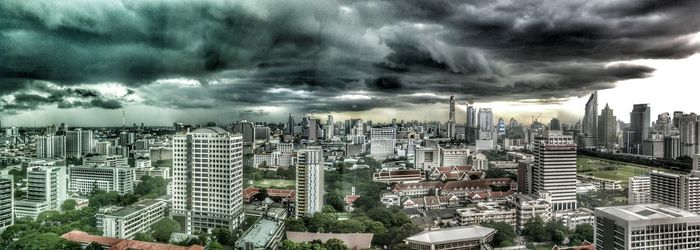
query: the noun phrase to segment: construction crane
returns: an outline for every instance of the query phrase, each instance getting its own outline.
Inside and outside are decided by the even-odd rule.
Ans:
[[[538,120],[541,116],[543,113],[539,113],[536,118],[533,114],[533,118],[532,122],[533,126],[537,121],[538,123]]]

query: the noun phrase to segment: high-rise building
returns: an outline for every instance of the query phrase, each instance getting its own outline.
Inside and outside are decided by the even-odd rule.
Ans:
[[[244,120],[233,123],[232,128],[233,133],[242,135],[243,145],[243,154],[253,154],[256,147],[255,140],[255,134],[254,123],[246,121],[247,120]]]
[[[62,158],[66,157],[66,137],[63,135],[55,135],[57,136],[53,136],[53,149],[54,157],[58,157]]]
[[[680,136],[674,135],[676,136],[665,136],[664,139],[664,145],[663,149],[664,153],[664,159],[672,159],[672,160],[677,158],[681,155],[680,153],[681,151]]]
[[[630,114],[630,129],[633,133],[628,146],[628,153],[639,154],[641,153],[641,145],[643,140],[649,138],[650,130],[650,108],[648,104],[635,104],[631,113]]]
[[[326,133],[325,137],[327,140],[331,140],[334,135],[335,129],[335,123],[334,119],[332,115],[328,115],[325,132]]]
[[[607,147],[611,147],[615,145],[618,141],[617,134],[617,119],[612,110],[607,103],[605,107],[598,118],[598,127],[597,140],[598,146]]]
[[[551,193],[552,204],[554,211],[573,210],[577,208],[576,191],[576,145],[570,135],[563,135],[559,132],[551,131],[544,136],[535,139],[534,153],[535,163],[533,168],[532,185],[532,192],[536,193],[540,191],[545,191]]]
[[[492,109],[490,108],[481,108],[479,109],[478,118],[478,122],[479,130],[484,131],[492,131],[494,126],[493,125],[493,116]]]
[[[700,172],[694,171],[687,175],[667,173],[658,171],[652,171],[651,176],[651,186],[650,190],[652,203],[659,203],[684,209],[696,213],[700,212]]]
[[[679,126],[679,121],[681,116],[683,116],[684,112],[682,111],[674,111],[672,121],[672,126],[676,128],[680,127]]]
[[[54,156],[54,147],[53,136],[38,136],[36,139],[36,157],[39,158],[50,158]]]
[[[12,176],[0,176],[0,231],[4,231],[4,229],[14,224],[14,184]]]
[[[468,105],[467,110],[467,128],[475,128],[478,126],[476,110],[473,105]]]
[[[672,134],[671,133],[673,126],[671,118],[669,113],[667,112],[663,112],[665,113],[662,113],[657,116],[657,120],[654,126],[654,131],[664,136],[668,136]]]
[[[585,112],[584,117],[582,123],[582,129],[581,134],[578,135],[578,143],[580,147],[585,148],[595,148],[598,135],[597,136],[598,131],[597,127],[598,123],[597,118],[598,118],[597,91],[594,91],[591,95],[585,106]]]
[[[295,125],[293,115],[294,114],[290,113],[288,118],[287,127],[287,133],[291,135],[295,134],[294,133],[294,127]]]
[[[82,134],[80,129],[76,130],[66,131],[66,157],[75,158],[81,158],[83,150],[82,149],[82,144],[83,140],[82,139]]]
[[[504,119],[501,117],[500,116],[498,121],[497,128],[497,135],[504,136],[506,132],[506,127]]]
[[[447,137],[450,138],[455,138],[456,136],[456,124],[455,109],[455,105],[456,101],[454,96],[450,97],[449,109],[449,113],[447,125]]]
[[[394,155],[394,150],[396,143],[396,130],[393,128],[372,128],[370,136],[370,153],[371,157],[378,161],[382,161]]]
[[[680,133],[680,156],[691,156],[697,153],[698,145],[698,116],[693,113],[681,115],[678,120],[678,129]]]
[[[561,130],[561,124],[559,119],[555,117],[551,119],[549,127],[550,130]]]
[[[67,199],[67,176],[65,167],[53,166],[37,166],[27,168],[27,199],[31,201],[44,202],[48,204],[49,209],[59,209],[61,204]]]
[[[93,153],[95,148],[95,141],[93,135],[93,131],[89,130],[82,130],[81,133],[81,152],[83,155]]]
[[[135,141],[135,134],[130,132],[122,131],[119,136],[119,146],[127,146],[132,145]]]
[[[173,167],[172,194],[173,198],[172,211],[173,217],[181,218],[184,222],[183,229],[189,234],[196,232],[209,232],[216,228],[224,228],[230,231],[235,231],[244,219],[242,194],[243,142],[243,136],[236,134],[232,134],[218,127],[200,128],[186,134],[175,136],[173,140]]]
[[[323,198],[324,194],[324,181],[323,150],[320,148],[307,148],[298,151],[297,155],[296,180],[296,217],[307,216],[312,216],[316,213],[322,211],[324,202]]]
[[[308,119],[308,139],[312,141],[314,141],[318,140],[319,136],[318,130],[319,124],[319,120],[315,119]]]
[[[638,250],[649,249],[698,249],[700,245],[700,236],[697,232],[700,227],[700,216],[691,212],[659,204],[644,204],[642,205],[632,205],[595,208],[595,214],[594,241],[596,249],[620,249]]]
[[[646,204],[651,203],[651,176],[634,176],[629,178],[628,193],[628,204]]]

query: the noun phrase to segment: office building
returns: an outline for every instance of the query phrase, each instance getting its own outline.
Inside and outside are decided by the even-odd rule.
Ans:
[[[145,139],[138,139],[140,140],[135,140],[134,145],[134,150],[148,150],[149,148],[149,141]]]
[[[294,125],[295,127],[294,119],[292,113],[290,113],[288,118],[287,127],[287,133],[291,135],[295,134],[294,133]]]
[[[700,212],[700,171],[691,171],[691,173],[687,175],[667,173],[653,170],[651,174],[651,185],[650,190],[652,203],[659,203],[684,209],[696,213]]]
[[[328,115],[328,117],[325,129],[325,138],[328,140],[332,139],[335,134],[334,135],[335,129],[335,123],[334,119],[332,115]]]
[[[478,126],[480,131],[492,131],[494,126],[493,123],[493,116],[492,109],[490,108],[479,108],[478,119]]]
[[[426,170],[430,170],[433,168],[441,166],[442,160],[441,162],[440,156],[441,156],[439,147],[417,147],[414,159],[414,167],[417,169]]]
[[[296,206],[295,217],[309,216],[322,211],[324,200],[323,198],[325,191],[324,179],[323,152],[322,148],[307,148],[298,151],[297,157],[296,178]]]
[[[84,165],[94,165],[110,167],[124,167],[128,166],[128,162],[126,158],[120,155],[97,155],[95,156],[86,157],[82,160]]]
[[[537,217],[541,218],[545,222],[549,221],[553,215],[551,202],[549,194],[545,192],[543,192],[538,195],[515,194],[507,197],[507,202],[512,206],[516,208],[516,229],[521,232],[525,229],[525,224],[530,220]]]
[[[456,136],[456,126],[455,107],[455,103],[456,101],[454,96],[450,96],[449,109],[449,115],[447,125],[447,137],[450,138],[455,138]]]
[[[572,210],[576,209],[576,164],[577,156],[576,145],[571,136],[550,131],[546,136],[536,138],[534,149],[534,155],[535,163],[533,168],[532,185],[532,192],[536,193],[538,192],[545,191],[550,193],[554,211],[568,210]]]
[[[618,141],[617,134],[617,119],[612,110],[606,102],[605,108],[601,112],[601,113],[598,117],[598,122],[597,142],[598,146],[607,147],[611,147],[615,145]]]
[[[10,226],[14,225],[14,184],[12,176],[0,176],[0,231],[4,231],[4,229]]]
[[[84,154],[82,155],[93,153],[95,148],[95,142],[93,134],[93,131],[89,130],[83,130],[79,133],[81,133],[80,140],[81,138],[81,154]]]
[[[585,106],[585,112],[584,117],[582,123],[582,137],[587,139],[582,140],[579,145],[582,147],[587,148],[595,147],[598,129],[597,130],[598,121],[597,123],[598,113],[598,108],[597,101],[598,97],[597,95],[597,91],[594,91],[589,98]]]
[[[54,157],[54,149],[53,136],[38,136],[36,139],[36,157],[39,158],[49,158]]]
[[[665,136],[664,139],[664,144],[663,148],[664,154],[664,159],[669,159],[674,160],[681,156],[681,143],[680,136],[675,135],[677,136]]]
[[[689,114],[684,114],[678,118],[678,129],[680,133],[680,156],[691,156],[698,153],[698,116],[693,113]]]
[[[82,149],[82,132],[79,128],[78,130],[76,130],[66,131],[66,141],[65,139],[66,145],[66,157],[73,158],[81,158],[83,150]]]
[[[13,206],[13,212],[16,219],[23,218],[28,218],[35,219],[43,212],[50,210],[48,203],[43,201],[32,201],[22,198],[24,199],[15,199]]]
[[[114,209],[100,209],[101,211],[96,214],[97,224],[97,228],[102,231],[103,236],[124,239],[133,239],[137,233],[149,233],[153,224],[166,216],[167,203],[163,200],[151,199],[145,199],[137,202],[126,207]]]
[[[628,202],[630,205],[637,204],[646,204],[651,203],[651,176],[635,176],[629,177],[628,192]]]
[[[550,130],[561,130],[561,123],[559,119],[555,117],[551,119],[549,127]],[[511,127],[513,127],[512,125]]]
[[[470,154],[470,150],[466,148],[440,148],[440,157],[439,159],[441,163],[440,166],[467,166]]]
[[[650,134],[650,108],[648,104],[635,104],[631,113],[630,114],[630,131],[633,132],[628,145],[627,144],[628,149],[627,153],[636,154],[641,154],[641,145],[643,140],[649,138]]]
[[[96,142],[96,153],[100,155],[108,155],[109,153],[109,148],[112,146],[110,141],[98,141],[100,142]]]
[[[641,205],[631,205],[611,207],[601,207],[595,209],[595,219],[594,242],[597,249],[641,250],[646,249],[700,249],[700,216],[691,212],[661,204],[645,204]]]
[[[244,219],[242,194],[243,142],[243,136],[236,134],[232,134],[218,127],[197,129],[187,134],[175,136],[173,140],[173,149],[172,212],[173,216],[184,221],[183,230],[189,234],[196,232],[209,232],[216,228],[224,228],[230,231],[235,231]],[[239,123],[244,131],[252,132],[252,123]],[[251,132],[249,139],[254,137]]]
[[[371,157],[380,162],[390,157],[394,157],[394,150],[396,143],[396,130],[393,128],[374,128],[371,130],[370,141],[370,153]]]
[[[246,121],[247,120],[244,120],[233,123],[232,128],[233,133],[242,135],[243,149],[243,154],[253,154],[256,147],[255,140],[255,127],[254,123]]]
[[[255,132],[255,140],[264,143],[266,143],[270,141],[271,132],[269,127],[264,126],[260,125],[256,125],[254,128]]]
[[[119,141],[118,139],[119,146],[123,146],[124,147],[132,145],[135,141],[135,134],[130,132],[122,131],[119,135]]]
[[[43,202],[47,203],[49,209],[59,209],[61,205],[68,197],[67,188],[68,187],[67,182],[66,168],[62,166],[36,166],[36,167],[27,167],[27,200],[34,201]]]
[[[132,193],[135,180],[135,173],[133,168],[125,167],[111,167],[91,165],[86,165],[82,166],[73,166],[69,167],[70,188],[68,189],[72,192],[77,192],[83,194],[88,194],[93,191],[93,187],[97,187],[101,190],[108,191],[114,191],[120,194],[125,194]]]

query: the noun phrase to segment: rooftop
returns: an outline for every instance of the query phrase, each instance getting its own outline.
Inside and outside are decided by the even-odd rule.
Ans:
[[[275,221],[266,219],[259,219],[243,236],[240,240],[242,242],[247,242],[252,243],[254,248],[264,248],[267,244],[273,237],[274,233],[272,232],[276,232],[281,225],[281,224]]]
[[[147,199],[148,200],[143,200],[123,208],[115,211],[106,213],[106,215],[114,216],[117,217],[121,217],[129,215],[138,212],[147,207],[163,201],[159,200]]]
[[[413,242],[433,244],[474,240],[479,240],[485,238],[491,234],[496,233],[495,229],[478,226],[468,226],[464,227],[460,227],[446,228],[434,231],[425,231],[409,237],[405,240]]]
[[[60,236],[66,240],[84,244],[90,244],[91,242],[95,242],[111,250],[125,250],[129,249],[150,250],[204,250],[204,247],[198,245],[194,245],[187,247],[160,243],[139,241],[92,235],[78,230],[74,230]]]
[[[645,204],[641,205],[633,205],[609,207],[596,208],[596,214],[602,213],[627,221],[645,221],[659,219],[675,219],[700,218],[700,216],[685,210],[662,204]]]
[[[200,128],[196,129],[190,133],[199,133],[206,134],[204,133],[215,134],[224,134],[228,133],[227,131],[221,128],[217,127],[209,127],[205,128]]]

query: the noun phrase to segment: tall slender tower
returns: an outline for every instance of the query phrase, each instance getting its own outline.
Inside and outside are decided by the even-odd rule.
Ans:
[[[313,216],[314,213],[321,212],[324,202],[323,198],[324,194],[324,186],[323,151],[320,147],[311,147],[298,151],[297,158],[298,156],[296,171],[296,213],[295,217],[306,216]]]
[[[184,222],[185,233],[204,232],[210,233],[214,228],[223,228],[234,232],[243,221],[244,217],[242,194],[242,178],[243,139],[240,134],[231,134],[225,130],[217,127],[210,127],[197,129],[184,135],[175,136],[173,140],[173,199],[172,212],[173,216]]]
[[[582,134],[579,138],[579,143],[581,146],[586,148],[591,147],[595,147],[596,143],[597,133],[597,124],[598,126],[597,117],[598,119],[597,91],[594,91],[591,95],[585,107],[585,113],[584,118],[582,122]]]
[[[455,138],[456,134],[456,129],[455,108],[455,98],[456,97],[452,96],[450,97],[449,118],[447,124],[447,136],[450,138]]]
[[[290,113],[288,118],[287,131],[290,135],[294,134],[294,118],[292,113]]]
[[[628,153],[639,154],[641,153],[641,148],[642,140],[649,138],[650,126],[650,106],[647,104],[635,104],[631,113],[630,114],[630,132],[632,132],[628,147]]]
[[[613,146],[617,142],[617,138],[616,127],[617,120],[607,102],[605,107],[602,111],[598,119],[598,133],[597,142],[598,146],[609,147]]]

